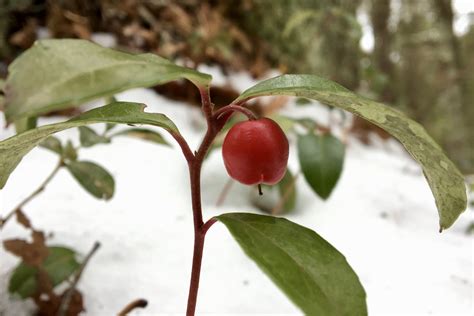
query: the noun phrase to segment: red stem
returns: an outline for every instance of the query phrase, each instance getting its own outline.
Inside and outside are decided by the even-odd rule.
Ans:
[[[203,140],[197,152],[193,154],[186,141],[179,133],[172,133],[172,135],[179,144],[188,163],[190,179],[194,229],[194,245],[191,276],[186,315],[191,316],[195,314],[199,284],[205,236],[208,230],[217,220],[213,217],[204,224],[202,215],[201,194],[201,187],[200,180],[202,165],[205,157],[216,136],[223,127],[225,119],[219,119],[222,115],[229,111],[239,111],[245,114],[251,119],[256,119],[255,115],[249,110],[236,105],[229,105],[213,113],[213,106],[210,99],[208,87],[199,88],[201,94],[202,110],[206,118],[207,124],[207,130]]]
[[[182,134],[172,132],[171,134],[173,137],[178,143],[181,148],[186,160],[188,163],[188,165],[191,164],[194,158],[194,155],[190,149],[189,145],[188,144],[185,139],[180,135]]]
[[[186,315],[191,316],[195,314],[199,284],[202,259],[205,236],[207,231],[215,221],[212,219],[204,224],[202,215],[201,196],[200,178],[202,165],[204,159],[212,143],[220,129],[217,123],[213,116],[212,104],[209,98],[209,94],[208,90],[200,89],[202,99],[203,109],[208,124],[208,128],[203,140],[198,150],[191,161],[188,161],[190,175],[192,203],[194,224],[194,246],[192,268],[189,291]],[[183,153],[188,150],[183,149]]]
[[[234,112],[235,111],[239,112],[243,114],[249,118],[251,120],[256,120],[257,118],[253,112],[248,109],[238,105],[232,105],[232,104],[221,108],[214,113],[214,118],[219,119],[221,116],[230,111]]]

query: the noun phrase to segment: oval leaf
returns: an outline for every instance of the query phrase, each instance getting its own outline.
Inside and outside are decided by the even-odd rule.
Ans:
[[[440,147],[427,133],[421,125],[410,119],[402,113],[385,105],[357,95],[336,83],[313,75],[282,75],[262,82],[245,91],[235,102],[240,103],[257,96],[276,95],[285,95],[303,97],[316,100],[326,104],[346,110],[367,120],[385,130],[399,140],[407,150],[422,167],[426,178],[434,195],[440,218],[440,228],[444,229],[451,226],[467,206],[466,190],[463,176],[451,160],[449,160]]]
[[[212,77],[188,68],[178,66],[165,59],[153,54],[134,55],[103,47],[85,40],[71,39],[44,39],[36,42],[33,47],[27,50],[9,66],[9,73],[5,86],[5,116],[9,122],[20,118],[43,114],[50,111],[62,109],[101,97],[113,95],[118,92],[137,87],[148,87],[182,78],[188,79],[199,86],[207,86]]]
[[[102,167],[92,162],[86,161],[72,161],[65,165],[77,181],[81,184],[83,188],[95,197],[101,199],[109,200],[114,195],[115,184],[114,180],[110,173]]]
[[[282,218],[252,214],[240,213],[229,213],[218,216],[217,219],[225,225],[244,251],[303,312],[308,315],[335,315],[339,316],[350,315],[367,315],[366,298],[365,292],[357,276],[341,253],[313,231]]]
[[[54,247],[48,247],[49,254],[42,265],[48,274],[53,286],[56,286],[64,281],[72,275],[80,266],[76,259],[76,255],[73,250],[63,247],[52,246]],[[18,294],[21,298],[26,298],[34,295],[37,287],[37,271],[34,267],[21,263],[20,263],[14,271],[10,279],[8,289],[11,294]]]
[[[82,127],[79,127],[80,138],[80,142],[82,147],[91,147],[98,144],[103,144],[110,143],[110,142],[109,138],[102,136],[98,134],[92,129],[90,127],[84,126],[80,126]]]
[[[327,199],[336,185],[342,171],[344,159],[345,147],[337,138],[329,134],[317,135],[311,133],[306,135],[298,135],[298,155],[302,171],[306,180],[315,193],[319,195],[322,199]]]
[[[122,102],[117,102],[105,106],[88,111],[68,121],[60,123],[42,126],[14,136],[0,142],[0,189],[3,188],[9,176],[27,153],[47,137],[57,132],[70,128],[103,122],[108,123],[139,124],[146,124],[161,127],[172,133],[180,134],[178,130],[172,121],[163,114],[144,112],[145,104]]]

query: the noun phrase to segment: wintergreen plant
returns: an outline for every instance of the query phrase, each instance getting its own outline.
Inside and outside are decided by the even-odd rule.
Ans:
[[[86,146],[110,141],[108,127],[101,136],[85,126],[97,123],[145,125],[160,127],[175,139],[188,163],[194,223],[194,251],[186,315],[194,315],[197,301],[202,257],[206,232],[217,222],[223,223],[245,252],[304,313],[311,315],[367,315],[365,292],[359,279],[342,254],[315,232],[283,218],[245,213],[226,213],[204,221],[201,202],[201,166],[212,144],[234,112],[249,112],[245,105],[247,101],[262,96],[284,95],[307,98],[353,113],[382,128],[398,140],[421,166],[435,199],[439,214],[439,230],[448,229],[466,208],[466,189],[463,177],[456,167],[420,125],[392,108],[357,95],[334,82],[312,75],[283,75],[263,81],[245,91],[229,105],[215,111],[209,93],[211,76],[197,71],[176,65],[158,56],[150,54],[135,55],[104,48],[85,40],[40,40],[11,64],[8,77],[3,88],[5,96],[4,113],[8,123],[20,123],[54,110],[64,109],[87,101],[110,96],[118,92],[137,87],[149,87],[179,79],[186,79],[193,82],[201,95],[202,111],[207,123],[207,130],[199,147],[192,150],[173,122],[163,114],[144,112],[145,105],[131,102],[112,102],[84,113],[64,122],[31,128],[0,142],[0,188],[4,187],[10,175],[26,154],[41,144],[60,154],[61,162],[88,191],[97,197],[109,198],[112,178],[87,162],[78,162],[74,155],[64,156],[65,148],[51,135],[69,128],[80,128],[82,145]],[[328,197],[338,178],[341,171],[344,147],[330,134],[316,134],[310,127],[307,133],[299,136],[298,145],[302,173],[312,188],[323,198]],[[134,129],[124,133],[135,133],[158,140],[163,137],[144,130]],[[92,174],[101,179],[87,180]]]

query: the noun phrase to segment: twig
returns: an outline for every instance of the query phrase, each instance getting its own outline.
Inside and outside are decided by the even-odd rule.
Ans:
[[[35,198],[38,194],[42,192],[64,164],[62,159],[61,158],[53,170],[47,178],[43,181],[39,187],[28,196],[11,211],[2,219],[0,219],[0,229],[3,228],[3,227],[6,223],[17,211],[22,209],[25,205]]]
[[[229,178],[221,192],[216,202],[216,206],[221,206],[224,202],[234,182],[231,178]]]
[[[136,299],[125,306],[121,312],[119,312],[117,316],[125,316],[129,313],[136,308],[145,308],[148,304],[148,302],[144,299]]]
[[[95,242],[92,248],[83,261],[76,274],[71,285],[64,296],[61,302],[60,306],[58,310],[58,316],[65,316],[67,312],[72,296],[79,281],[86,266],[91,258],[94,254],[99,248],[100,247],[100,243],[99,242]]]

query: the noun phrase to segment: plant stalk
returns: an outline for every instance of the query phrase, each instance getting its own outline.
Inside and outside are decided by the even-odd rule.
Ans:
[[[54,177],[60,169],[64,164],[63,160],[61,158],[55,167],[45,180],[41,183],[39,187],[29,195],[21,202],[11,211],[4,218],[0,218],[0,229],[4,228],[3,227],[10,218],[14,215],[15,215],[18,210],[20,210],[33,199],[44,190],[49,183]]]
[[[191,316],[195,314],[201,267],[204,243],[205,236],[207,229],[205,229],[202,215],[201,194],[200,178],[202,165],[204,158],[216,135],[213,124],[214,120],[210,120],[211,123],[201,145],[196,154],[193,160],[189,165],[193,214],[194,224],[194,245],[192,267],[191,277],[189,291],[186,316]]]
[[[200,90],[202,106],[202,110],[205,116],[207,123],[207,130],[199,149],[193,154],[184,138],[178,134],[171,134],[178,143],[187,161],[189,170],[191,191],[194,231],[194,245],[192,266],[186,315],[191,316],[195,315],[201,268],[205,236],[209,228],[216,222],[216,218],[212,218],[205,223],[203,221],[201,199],[201,170],[204,159],[215,138],[224,125],[227,118],[220,116],[231,111],[238,111],[246,113],[249,117],[255,117],[253,113],[245,109],[242,111],[239,106],[233,105],[229,105],[218,111],[214,112],[209,93],[209,87],[203,87],[198,90]]]

